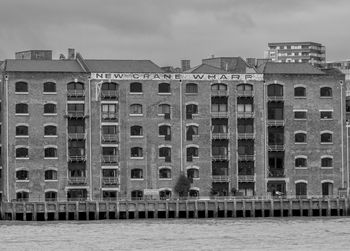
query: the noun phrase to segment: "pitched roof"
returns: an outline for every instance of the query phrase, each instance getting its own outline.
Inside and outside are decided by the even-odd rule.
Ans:
[[[320,75],[325,74],[324,72],[308,63],[285,63],[267,62],[264,68],[262,73],[267,74],[313,74]]]
[[[149,60],[102,60],[86,59],[85,61],[91,72],[112,73],[110,72],[130,73],[134,72],[141,73],[164,72],[160,67],[151,61]]]
[[[213,74],[227,74],[228,72],[216,67],[209,65],[205,64],[201,64],[199,65],[194,67],[184,72],[185,73],[196,73]]]
[[[43,60],[13,59],[7,59],[5,62],[5,71],[11,72],[85,72],[79,63],[75,60]]]

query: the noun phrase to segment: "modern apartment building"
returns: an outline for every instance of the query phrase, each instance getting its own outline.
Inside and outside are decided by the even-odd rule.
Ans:
[[[310,63],[316,67],[321,68],[325,66],[326,60],[325,46],[319,43],[311,42],[276,42],[272,43],[268,43],[268,49],[265,53],[265,58],[270,58],[273,62],[298,63]]]
[[[334,196],[349,187],[349,177],[346,144],[344,75],[325,72],[307,64],[266,63],[261,72],[230,72],[208,64],[202,64],[181,73],[167,73],[149,60],[94,60],[84,59],[79,54],[72,60],[5,60],[1,85],[2,156],[0,192],[4,201],[21,200],[28,201],[47,200],[114,200],[119,198],[140,199],[156,194],[162,199],[178,197],[174,189],[180,175],[184,174],[191,182],[189,196],[193,197],[214,195],[263,196],[282,194],[289,196]]]

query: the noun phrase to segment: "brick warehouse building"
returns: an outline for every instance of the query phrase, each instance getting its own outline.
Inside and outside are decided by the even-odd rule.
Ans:
[[[119,198],[140,199],[147,195],[156,193],[162,198],[177,197],[174,187],[182,172],[192,181],[189,196],[208,196],[212,193],[221,196],[231,195],[235,189],[240,196],[264,196],[280,192],[289,196],[308,196],[337,195],[349,186],[348,155],[346,151],[345,96],[344,75],[329,71],[322,71],[306,64],[267,63],[253,73],[232,69],[228,71],[206,64],[198,66],[181,73],[167,73],[149,60],[85,60],[79,54],[67,60],[6,60],[3,65],[1,96],[2,141],[1,194],[3,201],[22,200],[109,200]]]

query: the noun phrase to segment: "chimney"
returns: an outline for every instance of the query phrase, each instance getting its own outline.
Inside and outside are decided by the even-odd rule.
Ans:
[[[183,72],[189,70],[191,68],[190,64],[190,60],[181,60],[181,69]]]
[[[68,60],[74,60],[75,58],[75,49],[73,48],[68,48]]]

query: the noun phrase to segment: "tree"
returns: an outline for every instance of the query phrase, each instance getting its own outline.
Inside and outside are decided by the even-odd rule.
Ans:
[[[191,183],[189,179],[183,174],[181,174],[178,179],[174,189],[176,193],[178,193],[180,197],[187,197],[188,194],[191,186]]]

